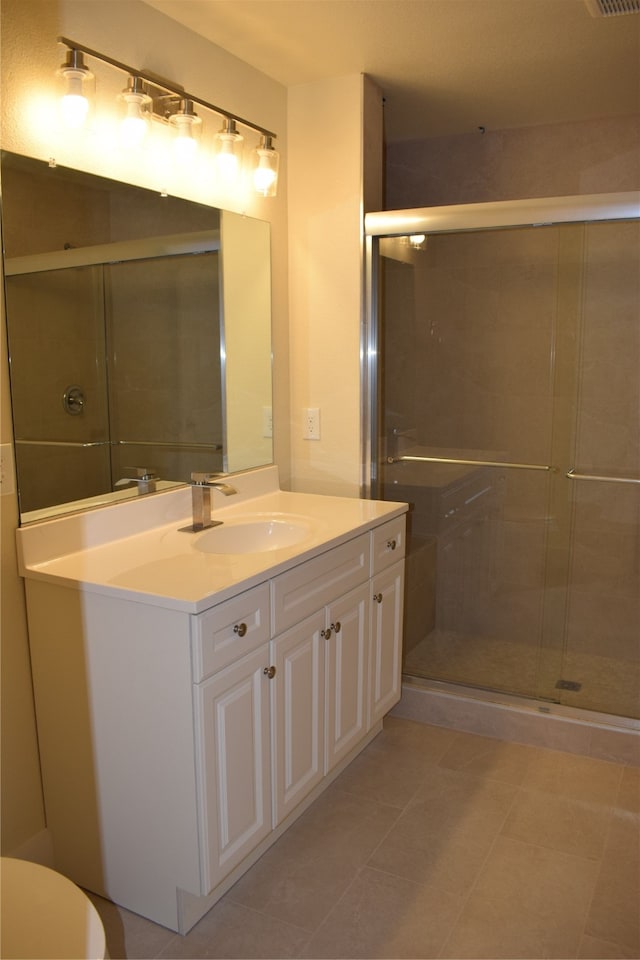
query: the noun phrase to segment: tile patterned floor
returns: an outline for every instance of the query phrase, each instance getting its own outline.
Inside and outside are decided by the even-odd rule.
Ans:
[[[263,857],[184,938],[94,896],[105,925],[110,958],[305,958],[495,958],[600,958],[640,958],[640,769],[541,748],[503,742],[396,718],[387,718],[383,731]]]

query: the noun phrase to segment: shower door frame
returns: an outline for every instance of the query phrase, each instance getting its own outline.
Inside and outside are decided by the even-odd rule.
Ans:
[[[365,215],[364,229],[365,239],[365,313],[363,318],[361,352],[362,411],[362,495],[366,497],[381,497],[379,467],[381,454],[379,428],[381,414],[379,394],[381,386],[378,369],[381,359],[379,339],[379,257],[377,241],[381,238],[406,237],[410,235],[494,231],[498,229],[640,220],[640,191],[633,192],[495,202],[376,212]],[[415,678],[417,683],[436,689],[452,690],[463,696],[468,695],[503,702],[531,701],[531,696],[466,687],[443,680]],[[564,705],[553,701],[553,711],[591,718],[600,717],[604,724],[612,723],[613,716],[584,708]],[[639,728],[640,722],[630,717],[616,716],[616,721],[624,727]],[[622,479],[612,477],[578,476],[574,470],[568,470],[567,479]],[[542,709],[549,713],[551,703]],[[526,464],[510,464],[516,467]]]

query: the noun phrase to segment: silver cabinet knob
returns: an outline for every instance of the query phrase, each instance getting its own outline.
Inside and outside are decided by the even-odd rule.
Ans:
[[[276,667],[273,665],[265,668],[264,667],[263,674],[270,679],[274,678],[276,674]]]
[[[233,631],[236,634],[240,637],[244,637],[247,632],[247,624],[243,622],[234,626]]]

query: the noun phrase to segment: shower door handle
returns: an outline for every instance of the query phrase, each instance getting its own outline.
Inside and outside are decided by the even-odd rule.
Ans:
[[[640,479],[636,478],[606,476],[591,474],[585,474],[577,473],[574,469],[570,469],[565,475],[567,479],[574,480],[588,481],[605,482],[623,483],[640,484]]]
[[[458,458],[447,458],[423,456],[403,455],[396,457],[390,456],[386,458],[386,463],[391,464],[402,462],[417,462],[445,464],[479,466],[540,471],[553,472],[557,469],[551,465],[514,462]]]

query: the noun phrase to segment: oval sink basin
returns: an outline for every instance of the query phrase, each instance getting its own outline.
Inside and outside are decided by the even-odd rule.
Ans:
[[[195,549],[203,552],[215,554],[243,554],[271,551],[295,545],[307,537],[311,529],[308,523],[298,520],[268,518],[270,519],[250,519],[225,522],[200,534],[194,544]]]

